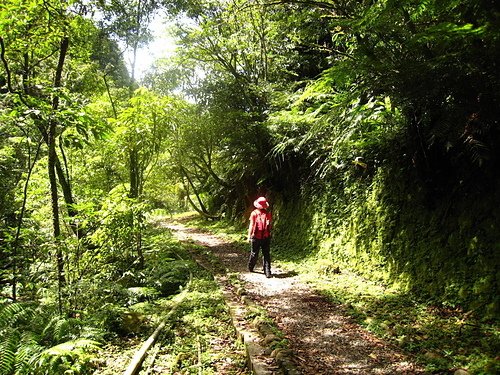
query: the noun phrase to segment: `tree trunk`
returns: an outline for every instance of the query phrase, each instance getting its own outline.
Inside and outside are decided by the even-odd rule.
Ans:
[[[142,249],[142,235],[143,217],[141,213],[137,213],[137,221],[136,242],[136,249],[139,263],[139,267],[141,270],[144,266],[144,255]]]
[[[61,164],[60,159],[56,156],[56,163],[55,165],[56,171],[63,195],[65,201],[66,207],[70,220],[69,224],[74,234],[80,239],[85,235],[74,219],[78,214],[78,210],[74,208],[75,202],[72,194],[72,190],[69,173],[67,171],[68,170],[64,154],[64,150],[60,142],[60,148],[61,154],[65,163],[66,173]]]
[[[22,205],[18,220],[14,242],[13,249],[13,267],[12,290],[12,298],[15,303],[17,300],[17,283],[18,261],[18,249],[21,230],[24,216],[26,209],[28,191],[28,187],[33,170],[37,161],[40,150],[44,140],[40,140],[35,154],[32,158],[31,153],[31,147],[28,147],[29,152],[28,157],[28,171],[25,183],[24,184]]]
[[[62,312],[62,289],[66,283],[64,271],[64,261],[62,249],[59,243],[61,232],[59,214],[58,189],[57,185],[56,168],[57,155],[56,151],[57,127],[57,122],[53,119],[49,121],[48,136],[48,172],[50,185],[53,221],[53,232],[56,248],[57,270],[57,275],[59,291],[58,296],[59,311]],[[67,52],[69,45],[69,41],[68,37],[64,37],[61,42],[59,59],[56,71],[54,83],[54,88],[60,88],[63,68]],[[52,110],[57,112],[59,105],[59,98],[57,94],[53,97],[52,106]]]
[[[129,194],[129,198],[138,198],[139,194],[139,172],[138,157],[138,153],[135,148],[129,151],[129,179],[130,185]]]
[[[130,183],[129,198],[138,199],[140,194],[141,174],[140,174],[139,157],[138,152],[135,148],[129,151],[129,179]],[[135,235],[135,247],[139,263],[139,268],[142,268],[144,264],[144,257],[142,249],[142,216],[140,212],[138,213],[132,212],[131,225],[136,228],[134,231]]]
[[[181,172],[188,182],[188,186],[192,188],[200,206],[200,208],[197,207],[192,200],[189,195],[189,192],[187,195],[188,200],[194,209],[205,217],[213,219],[218,219],[218,216],[211,215],[208,211],[203,202],[194,184],[187,171],[184,167],[180,167]],[[189,191],[189,188],[185,190]]]
[[[56,245],[57,269],[58,280],[60,288],[65,284],[64,269],[64,262],[62,252],[60,247],[58,244],[61,232],[60,227],[58,194],[57,181],[55,169],[56,152],[55,147],[55,142],[56,122],[51,120],[49,126],[48,160],[48,173],[50,185],[52,211],[53,227],[53,234]]]

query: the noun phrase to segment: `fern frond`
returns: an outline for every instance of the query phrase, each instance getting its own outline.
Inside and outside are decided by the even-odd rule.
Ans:
[[[55,343],[71,340],[79,337],[81,328],[81,321],[78,319],[69,318],[65,318],[58,316],[54,316],[44,328],[42,332],[42,336],[48,338]]]
[[[0,344],[0,375],[7,375],[11,374],[15,364],[16,354],[20,339],[20,332],[16,329],[7,329],[2,331],[2,334]]]
[[[76,339],[78,340],[73,340],[62,343],[45,350],[43,354],[51,356],[53,355],[58,356],[67,356],[71,357],[76,354],[79,354],[90,351],[96,351],[100,350],[100,343],[96,341],[85,339]]]
[[[32,373],[31,369],[32,370],[39,359],[42,353],[45,348],[40,345],[35,341],[29,341],[21,343],[16,354],[15,363],[16,374],[27,374]]]
[[[481,167],[483,163],[490,159],[491,150],[488,145],[481,141],[470,136],[464,142],[467,150],[473,163]]]
[[[69,369],[73,370],[78,369],[77,373],[90,364],[93,358],[93,353],[100,351],[100,343],[92,340],[82,339],[78,339],[65,342],[52,347],[43,351],[40,356],[38,361],[36,364],[37,370],[47,373],[61,373]]]
[[[82,339],[86,339],[98,341],[102,341],[105,336],[107,333],[106,331],[100,328],[85,326],[81,328],[80,336]]]
[[[13,325],[18,318],[18,315],[22,313],[25,309],[24,305],[17,303],[8,303],[0,306],[0,328],[5,327],[13,326]]]
[[[59,342],[65,340],[74,338],[71,331],[72,326],[69,320],[70,319],[66,319],[60,318],[55,321],[54,327],[53,336],[56,342]]]

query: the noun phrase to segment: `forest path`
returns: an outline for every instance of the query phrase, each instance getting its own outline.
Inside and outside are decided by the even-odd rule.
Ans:
[[[247,296],[256,304],[264,308],[289,341],[289,346],[293,353],[293,358],[297,370],[304,375],[363,374],[424,374],[425,372],[412,362],[403,354],[395,348],[372,335],[357,324],[343,312],[341,306],[332,304],[301,281],[295,273],[272,268],[273,278],[267,279],[261,270],[256,267],[257,272],[251,272],[247,270],[248,253],[217,236],[194,228],[187,227],[179,222],[164,223],[180,241],[191,241],[208,249],[213,256],[217,257],[229,273],[236,273],[245,286]]]

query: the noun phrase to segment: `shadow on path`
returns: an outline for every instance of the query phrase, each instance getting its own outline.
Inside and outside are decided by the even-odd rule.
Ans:
[[[298,272],[294,271],[286,271],[288,272],[279,273],[274,275],[273,277],[278,278],[287,278],[294,277],[299,275]]]

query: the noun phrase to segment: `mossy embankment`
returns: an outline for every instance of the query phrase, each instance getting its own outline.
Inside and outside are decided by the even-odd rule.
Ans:
[[[495,186],[462,195],[455,193],[435,199],[430,202],[426,192],[401,174],[379,168],[370,176],[361,175],[346,183],[334,182],[302,189],[296,196],[276,195],[274,205],[276,224],[274,238],[275,253],[281,258],[315,262],[322,272],[352,271],[370,280],[399,285],[403,289],[438,303],[450,306],[458,306],[486,318],[493,318],[499,314],[500,237],[500,189],[496,189],[500,181],[494,181]]]
[[[498,332],[500,266],[500,194],[498,179],[490,179],[487,185],[458,188],[446,192],[429,190],[402,170],[379,167],[368,171],[356,171],[340,179],[273,194],[275,222],[273,245],[273,258],[286,266],[300,269],[307,279],[334,301],[342,303],[361,324],[411,353],[432,372],[440,373],[464,367],[474,374],[490,374],[500,370],[497,354],[500,349],[500,336]]]

